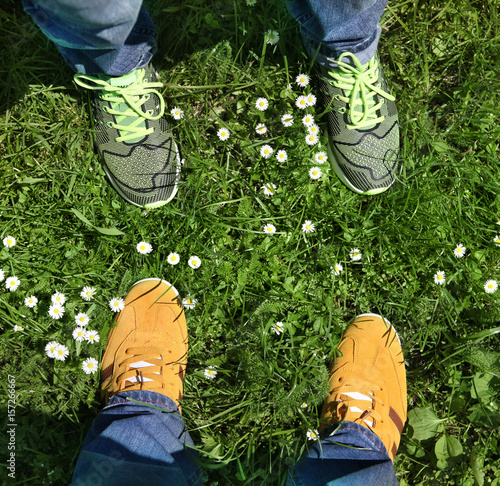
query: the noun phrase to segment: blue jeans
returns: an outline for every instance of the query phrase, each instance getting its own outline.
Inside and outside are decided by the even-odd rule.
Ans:
[[[331,66],[332,62],[328,59],[336,59],[344,52],[350,52],[356,55],[362,65],[366,63],[375,55],[381,31],[379,23],[388,0],[287,0],[287,6],[289,11],[299,24],[303,38],[303,42],[307,53],[313,57],[318,50],[316,61],[326,66]],[[348,58],[344,58],[344,62],[349,62]]]
[[[86,438],[76,465],[71,486],[187,486],[202,485],[201,470],[197,462],[198,457],[188,433],[173,401],[163,395],[150,391],[130,391],[112,397],[109,403],[96,417]],[[366,428],[356,423],[344,422],[339,429],[335,426],[325,429],[322,434],[323,439],[311,447],[306,455],[289,471],[288,486],[397,486],[394,468],[383,444],[378,437]],[[126,399],[133,398],[134,403]],[[335,435],[329,437],[333,430]]]
[[[176,405],[170,398],[152,391],[130,391],[112,397],[107,406],[103,408],[94,421],[86,437],[76,465],[71,486],[202,486],[200,466],[197,464],[198,456]]]
[[[23,6],[47,37],[56,44],[67,63],[76,72],[86,74],[108,74],[116,77],[127,74],[138,68],[146,67],[156,50],[156,28],[140,0],[23,0]]]
[[[48,38],[57,45],[67,63],[75,72],[87,74],[105,74],[120,76],[147,65],[156,49],[156,31],[154,25],[142,4],[142,0],[115,0],[111,2],[100,0],[23,0],[24,7]],[[300,26],[306,51],[312,58],[319,48],[316,60],[323,65],[331,65],[329,58],[337,59],[341,53],[348,51],[356,55],[363,65],[375,55],[381,31],[379,22],[388,0],[287,0],[288,9]]]
[[[372,432],[362,425],[352,422],[343,422],[341,426],[338,424],[324,429],[320,435],[322,439],[320,443],[315,443],[296,465],[290,468],[286,486],[397,486],[398,484],[392,462],[382,441]]]

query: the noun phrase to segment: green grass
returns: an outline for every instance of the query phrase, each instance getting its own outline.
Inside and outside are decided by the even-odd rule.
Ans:
[[[492,239],[500,233],[499,164],[500,42],[497,0],[471,1],[388,2],[379,52],[398,105],[401,125],[403,171],[394,188],[377,197],[361,197],[348,191],[325,165],[322,178],[313,182],[307,175],[318,147],[308,148],[294,99],[305,90],[293,83],[298,73],[311,71],[311,64],[299,47],[297,26],[280,1],[260,2],[252,10],[242,2],[175,1],[150,5],[161,39],[155,63],[166,85],[164,93],[169,109],[177,105],[185,111],[185,119],[173,123],[186,163],[178,195],[168,206],[148,213],[124,203],[108,184],[91,144],[85,94],[76,89],[70,72],[56,50],[12,1],[2,9],[0,109],[1,238],[11,234],[19,241],[13,249],[0,249],[0,268],[22,280],[18,292],[0,291],[0,357],[3,387],[9,374],[16,376],[17,410],[17,484],[68,484],[87,428],[100,408],[97,377],[84,375],[79,366],[85,356],[101,357],[111,323],[107,300],[125,294],[135,281],[150,276],[162,277],[199,301],[195,309],[186,311],[191,345],[182,414],[202,457],[208,485],[282,484],[287,468],[307,448],[306,431],[317,427],[328,375],[326,369],[347,322],[359,312],[381,312],[395,325],[403,341],[407,367],[410,416],[395,463],[400,485],[500,485],[498,429],[500,422],[499,293],[485,294],[483,287],[487,279],[500,280],[499,251]],[[71,337],[74,313],[86,310],[102,341],[77,347]],[[48,301],[56,289],[68,295],[65,317],[56,323],[47,316]],[[62,364],[46,358],[43,347],[52,338],[70,346],[70,358]],[[287,163],[262,160],[258,151],[265,142],[288,151]],[[85,284],[98,288],[95,301],[86,304],[78,295]],[[140,256],[134,248],[141,239],[153,243],[154,253]],[[278,46],[265,45],[264,34],[269,28],[280,31]],[[277,195],[269,199],[260,190],[267,181],[278,185]],[[41,302],[34,310],[23,306],[24,296],[34,293]],[[271,107],[262,114],[253,105],[260,95],[268,99]],[[446,271],[446,285],[437,287],[432,280],[437,269]],[[217,366],[217,379],[208,382],[202,374],[208,365]],[[279,119],[283,113],[294,113],[294,127],[284,128]],[[459,242],[467,246],[467,257],[457,260],[452,251]],[[189,269],[186,259],[193,254],[203,259],[199,270]],[[317,231],[305,236],[300,228],[305,220],[312,220]],[[226,143],[216,137],[218,127],[227,127],[232,135]],[[285,322],[285,332],[278,337],[269,330],[276,321]],[[270,130],[265,137],[256,135],[254,125],[264,121]],[[350,262],[349,251],[356,247],[364,253],[361,262]],[[165,257],[175,250],[182,261],[172,268]],[[329,268],[340,261],[345,271],[337,278]],[[265,236],[262,226],[273,223],[278,233]],[[2,421],[7,419],[7,399],[0,399]],[[0,449],[7,451],[6,436],[1,435]],[[13,332],[15,323],[25,330]],[[327,128],[320,118],[323,137]]]

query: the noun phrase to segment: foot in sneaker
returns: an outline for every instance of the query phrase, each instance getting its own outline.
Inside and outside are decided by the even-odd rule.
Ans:
[[[188,342],[186,321],[182,305],[179,300],[177,291],[170,283],[157,279],[148,279],[136,283],[125,298],[125,307],[116,317],[117,324],[110,334],[106,350],[101,363],[101,395],[105,405],[115,394],[135,390],[148,390],[164,394],[170,398],[179,406],[183,393],[183,379],[187,362]]]
[[[393,462],[399,444],[402,431],[407,418],[407,397],[405,368],[401,346],[397,333],[388,321],[375,314],[364,314],[355,319],[347,328],[339,347],[342,354],[331,367],[330,386],[330,393],[324,403],[321,416],[323,427],[341,421],[355,422],[366,427],[378,436],[384,444],[391,459]]]
[[[344,53],[336,60],[332,60],[339,67],[332,69],[327,69],[321,65],[320,90],[324,107],[328,109],[327,114],[329,138],[329,153],[334,170],[342,182],[349,188],[359,194],[374,195],[385,191],[395,182],[399,169],[399,124],[395,98],[389,94],[384,75],[377,54],[363,66],[352,53]]]
[[[80,86],[90,91],[95,137],[95,144],[102,160],[104,169],[112,185],[127,202],[141,207],[152,208],[164,205],[174,197],[180,173],[180,158],[178,148],[174,140],[168,123],[164,117],[165,103],[158,89],[164,85],[157,81],[158,77],[151,65],[146,68],[136,70],[129,74],[119,77],[113,77],[104,75],[92,76],[80,74],[75,75],[75,82]]]

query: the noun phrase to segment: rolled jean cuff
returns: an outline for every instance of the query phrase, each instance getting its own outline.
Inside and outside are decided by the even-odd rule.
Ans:
[[[377,50],[382,28],[378,24],[376,30],[371,37],[355,45],[351,43],[346,43],[338,42],[327,44],[320,44],[313,39],[303,38],[304,47],[308,55],[313,59],[315,55],[315,61],[328,69],[338,67],[334,61],[338,59],[342,53],[349,52],[355,55],[363,66],[374,57]],[[345,57],[342,62],[350,63],[349,57]]]

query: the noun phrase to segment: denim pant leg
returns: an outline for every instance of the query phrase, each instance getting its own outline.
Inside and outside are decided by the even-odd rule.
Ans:
[[[195,462],[198,458],[196,450],[175,404],[170,398],[155,392],[140,390],[121,393],[112,397],[107,405],[96,417],[86,437],[76,465],[71,486],[202,486],[200,466]],[[130,402],[127,398],[140,402]]]
[[[289,472],[287,486],[397,486],[398,484],[392,462],[383,443],[375,434],[365,427],[359,424],[351,422],[344,422],[337,431],[339,424],[325,429],[321,434],[323,438],[320,443],[314,444],[309,450]],[[334,431],[333,435],[327,436]]]
[[[379,23],[388,0],[287,0],[287,6],[290,13],[299,23],[306,51],[310,56],[314,56],[319,46],[321,46],[316,61],[326,66],[333,66],[327,58],[336,59],[344,52],[350,52],[356,55],[362,64],[366,63],[375,55],[381,31]],[[344,58],[344,62],[348,62],[348,58]]]
[[[117,76],[127,74],[138,68],[145,67],[149,62],[156,49],[156,28],[142,4],[142,0],[115,0],[111,1],[99,0],[23,0],[23,6],[48,38],[56,44],[67,63],[76,72],[86,74],[106,74]]]

